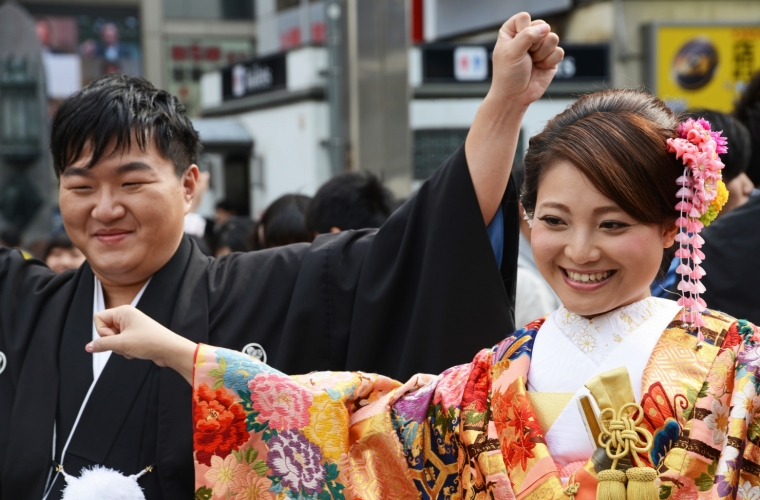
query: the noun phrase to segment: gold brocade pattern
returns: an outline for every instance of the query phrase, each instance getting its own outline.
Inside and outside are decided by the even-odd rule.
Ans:
[[[565,393],[535,392],[531,391],[527,393],[531,404],[533,407],[539,424],[542,429],[550,429],[553,424],[573,397],[574,393]]]

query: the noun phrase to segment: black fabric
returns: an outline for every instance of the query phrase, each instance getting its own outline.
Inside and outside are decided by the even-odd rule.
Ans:
[[[760,196],[753,196],[746,204],[719,218],[701,232],[706,242],[702,249],[706,257],[701,266],[707,271],[702,281],[706,288],[703,297],[709,308],[719,310],[734,317],[748,320],[756,324],[760,323],[760,298],[756,286],[760,279],[760,265],[756,260],[760,246]]]
[[[211,259],[186,237],[172,260],[153,277],[138,307],[161,323],[192,340],[239,350],[251,342],[262,346],[271,365],[288,373],[352,369],[378,372],[403,380],[416,372],[439,372],[451,366],[468,362],[478,350],[496,343],[514,329],[513,311],[518,241],[516,191],[511,184],[504,200],[505,250],[500,274],[475,195],[462,147],[380,230],[351,231],[321,236],[313,243]],[[80,353],[91,334],[92,274],[88,267],[56,277],[40,261],[24,261],[18,252],[0,248],[0,350],[8,356],[8,368],[0,377],[0,457],[2,498],[40,499],[49,468],[53,421],[58,413],[59,426],[69,429],[92,374],[92,362]],[[156,469],[139,480],[149,500],[193,497],[191,387],[176,373],[144,362],[112,356],[96,385],[68,451],[65,464],[70,473],[81,467],[100,463],[131,474],[155,461]]]

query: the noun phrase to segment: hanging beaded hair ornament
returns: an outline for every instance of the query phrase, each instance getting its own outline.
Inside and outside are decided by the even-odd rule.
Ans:
[[[676,181],[680,188],[676,195],[680,200],[675,207],[681,214],[675,223],[680,229],[675,239],[680,245],[675,255],[680,261],[675,272],[681,276],[677,288],[682,292],[677,304],[683,307],[681,318],[685,329],[697,330],[700,343],[704,340],[701,328],[705,323],[700,313],[706,309],[705,301],[699,296],[706,291],[701,279],[706,273],[700,265],[706,257],[701,250],[704,240],[699,233],[714,220],[728,199],[728,192],[722,180],[722,170],[724,166],[718,155],[727,153],[727,140],[718,132],[712,131],[709,122],[701,118],[696,120],[690,118],[679,126],[677,133],[678,137],[667,140],[668,151],[676,154],[676,159],[681,159],[684,165],[684,172]]]

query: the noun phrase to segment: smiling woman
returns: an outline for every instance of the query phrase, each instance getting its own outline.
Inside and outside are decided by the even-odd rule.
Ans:
[[[632,90],[612,90],[584,97],[548,123],[545,130],[530,140],[522,202],[532,226],[531,242],[537,266],[564,304],[558,310],[523,327],[492,348],[481,351],[471,364],[451,368],[439,376],[417,375],[404,384],[366,373],[316,373],[288,378],[257,360],[232,351],[190,343],[128,306],[107,311],[95,317],[101,337],[86,346],[91,353],[108,349],[174,368],[193,385],[196,423],[216,434],[225,426],[221,418],[204,412],[210,398],[225,401],[226,411],[248,421],[246,432],[234,444],[208,448],[208,436],[195,434],[196,486],[199,494],[240,492],[255,486],[260,499],[278,495],[344,498],[419,498],[514,499],[573,498],[580,500],[711,498],[755,497],[760,490],[760,395],[760,331],[751,324],[705,308],[701,298],[701,225],[720,208],[720,158],[726,142],[703,121],[683,122],[656,97]],[[677,241],[684,296],[678,302],[650,297],[649,284],[670,260]],[[277,419],[264,411],[277,398]]]

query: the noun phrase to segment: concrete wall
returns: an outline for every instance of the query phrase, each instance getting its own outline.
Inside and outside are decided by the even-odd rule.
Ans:
[[[254,141],[255,162],[259,162],[263,172],[263,191],[253,193],[254,216],[258,216],[266,206],[280,196],[287,193],[314,194],[318,187],[330,178],[330,169],[327,150],[321,143],[329,136],[328,111],[326,102],[305,101],[297,103],[240,114],[236,118],[250,133]]]
[[[412,130],[425,129],[466,128],[470,127],[482,99],[476,98],[458,98],[456,99],[419,99],[412,101],[410,108],[410,125]],[[529,108],[522,123],[523,133],[526,139],[542,130],[548,120],[565,109],[574,102],[574,99],[544,98],[532,104]],[[527,139],[524,145],[527,149]]]

